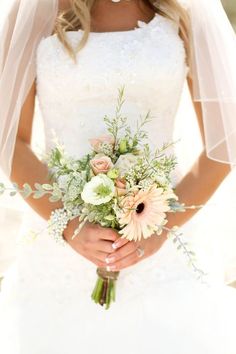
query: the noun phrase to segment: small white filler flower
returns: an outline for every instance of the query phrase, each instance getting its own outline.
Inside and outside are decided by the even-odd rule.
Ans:
[[[99,205],[104,204],[108,202],[112,199],[115,194],[115,189],[114,182],[104,174],[99,174],[91,179],[91,181],[86,184],[81,194],[81,196],[84,202],[90,204],[95,205]]]
[[[116,162],[114,167],[118,169],[120,173],[121,177],[125,176],[125,175],[131,168],[137,164],[139,156],[134,155],[131,153],[126,153],[128,154],[120,155],[117,161]]]

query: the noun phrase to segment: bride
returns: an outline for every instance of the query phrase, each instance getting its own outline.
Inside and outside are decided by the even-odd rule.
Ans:
[[[230,163],[235,163],[235,131],[231,141],[227,133],[227,127],[233,131],[233,124],[221,129],[228,116],[222,114],[225,102],[221,88],[222,71],[212,62],[191,64],[191,45],[190,26],[197,23],[194,15],[198,14],[198,21],[209,19],[212,15],[211,8],[223,12],[218,1],[211,1],[206,5],[201,1],[192,1],[192,23],[190,24],[186,9],[175,0],[163,0],[156,2],[149,0],[83,0],[61,1],[57,10],[56,1],[39,1],[29,2],[23,0],[10,3],[8,15],[8,22],[0,57],[1,92],[1,165],[11,180],[20,184],[49,183],[47,166],[30,149],[35,101],[37,94],[43,118],[47,153],[53,146],[52,129],[70,154],[81,156],[89,150],[88,139],[102,134],[106,131],[101,117],[114,111],[118,86],[125,85],[125,104],[122,110],[132,124],[137,116],[151,110],[153,119],[148,127],[151,147],[172,140],[176,113],[186,78],[192,96],[205,149],[183,179],[175,175],[176,193],[181,201],[189,205],[206,203],[231,170]],[[17,261],[7,274],[3,282],[0,303],[0,341],[4,354],[54,354],[95,353],[235,354],[236,289],[216,284],[199,282],[179,256],[164,231],[160,237],[154,236],[140,242],[121,240],[115,231],[88,223],[82,228],[78,238],[70,238],[80,221],[76,219],[68,223],[63,235],[68,244],[64,247],[58,244],[44,231],[32,243],[19,242]],[[116,303],[107,311],[92,302],[90,296],[96,277],[96,266],[121,272],[118,282]],[[28,198],[27,202],[31,208],[25,221],[25,229],[19,233],[21,238],[27,229],[43,230],[53,210],[62,207],[60,202],[50,203],[47,198],[39,199]],[[189,210],[184,213],[171,214],[167,226],[184,226],[197,211]],[[205,50],[207,56],[206,41],[195,42],[195,56]],[[20,21],[26,25],[16,37],[9,29],[19,26]],[[10,37],[23,45],[14,51],[9,43]],[[225,63],[232,60],[222,48]],[[224,74],[230,73],[228,79],[233,78],[230,64]],[[231,102],[231,119],[235,111]],[[210,100],[213,90],[217,99]],[[220,111],[216,105],[220,100],[222,104]],[[203,9],[210,6],[209,14]],[[34,75],[32,62],[36,64]]]

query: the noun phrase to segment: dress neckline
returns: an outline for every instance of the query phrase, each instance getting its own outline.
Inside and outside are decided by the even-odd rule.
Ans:
[[[156,24],[163,21],[165,22],[169,22],[169,19],[157,13],[155,13],[154,17],[148,22],[147,23],[141,20],[137,20],[137,27],[134,28],[129,30],[113,31],[98,32],[90,31],[89,34],[90,39],[93,38],[102,38],[108,36],[119,36],[127,35],[128,37],[129,33],[131,35],[135,33],[140,33],[144,30],[146,29],[150,29],[154,28]],[[67,31],[66,34],[71,38],[79,34],[83,35],[84,31],[84,30],[81,29],[77,30]],[[58,37],[56,33],[53,34],[43,38],[42,41],[46,40],[46,39]]]
[[[129,30],[124,30],[99,32],[90,31],[90,35],[101,35],[106,34],[104,35],[111,34],[122,34],[135,32],[140,30],[143,28],[149,27],[153,25],[157,20],[158,19],[162,16],[157,13],[155,13],[154,17],[148,22],[147,23],[141,20],[137,20],[137,27],[134,28]],[[81,29],[80,29],[76,31],[70,31],[66,33],[80,32],[82,33],[85,31]]]

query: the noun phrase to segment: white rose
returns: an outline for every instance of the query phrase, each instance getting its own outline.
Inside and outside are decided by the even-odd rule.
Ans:
[[[81,196],[84,202],[90,204],[95,205],[99,205],[104,204],[108,202],[112,199],[115,194],[115,189],[114,182],[104,174],[99,174],[91,179],[91,181],[86,184],[81,194]]]
[[[126,153],[128,154],[121,155],[118,159],[114,166],[116,168],[119,170],[120,174],[121,177],[125,176],[125,175],[129,170],[129,169],[137,163],[139,157],[134,155],[131,153]]]

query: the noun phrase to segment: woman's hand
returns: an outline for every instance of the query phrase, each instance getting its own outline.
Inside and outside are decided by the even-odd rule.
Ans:
[[[75,218],[75,219],[69,222],[67,227],[64,233],[64,237],[66,240],[74,250],[92,262],[99,267],[107,267],[106,259],[110,254],[114,253],[115,249],[112,246],[115,241],[120,237],[118,233],[111,229],[102,227],[98,224],[86,223],[82,228],[78,235],[72,240],[72,236],[75,230],[79,224],[79,218]]]
[[[138,242],[130,241],[120,238],[115,242],[113,247],[117,246],[116,247],[116,251],[114,252],[106,258],[107,266],[107,270],[112,271],[119,271],[130,266],[135,264],[150,256],[159,250],[167,238],[165,230],[161,235],[154,235],[147,239]],[[144,253],[142,257],[139,256],[138,248],[143,249]]]

